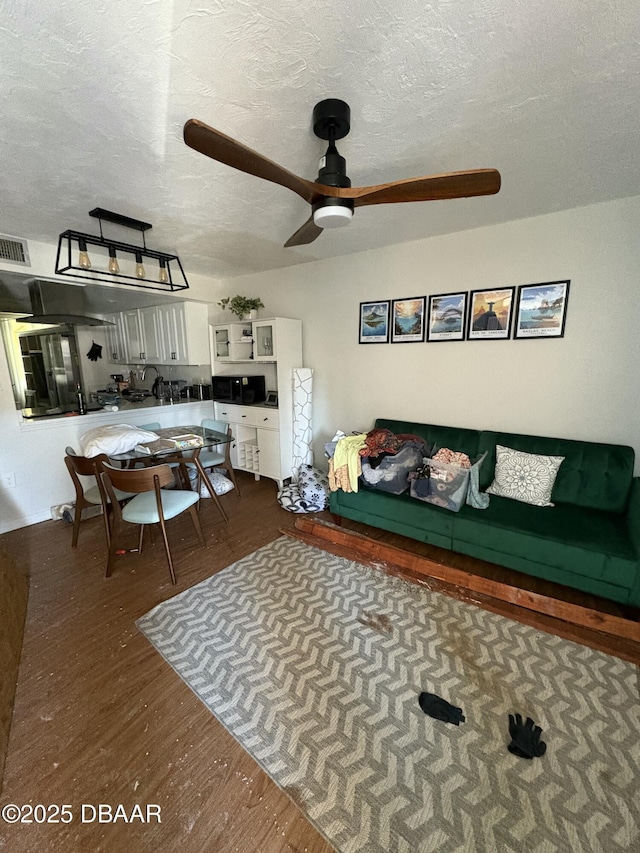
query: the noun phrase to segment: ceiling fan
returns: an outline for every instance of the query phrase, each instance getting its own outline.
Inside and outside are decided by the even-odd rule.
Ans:
[[[312,216],[285,242],[285,247],[307,244],[318,238],[324,228],[338,227],[349,223],[355,207],[375,204],[413,202],[495,194],[500,190],[501,179],[499,172],[493,169],[482,169],[411,178],[373,186],[353,187],[346,173],[346,161],[338,152],[334,142],[347,136],[350,129],[350,108],[344,101],[337,99],[325,99],[316,104],[313,111],[313,127],[315,135],[329,142],[325,155],[321,158],[318,179],[314,182],[300,177],[232,138],[196,119],[191,119],[184,125],[184,142],[194,150],[241,171],[286,187],[296,193],[312,206]]]

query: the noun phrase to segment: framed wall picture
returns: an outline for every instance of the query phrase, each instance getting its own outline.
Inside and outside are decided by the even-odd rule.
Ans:
[[[497,289],[473,290],[470,294],[470,305],[468,321],[468,340],[502,340],[509,339],[512,319],[515,287]]]
[[[388,343],[389,339],[389,314],[390,302],[388,301],[365,302],[360,303],[359,324],[359,343]]]
[[[435,341],[463,341],[465,337],[466,316],[468,297],[468,292],[453,293],[434,295],[429,296],[427,327],[426,333],[428,342]]]
[[[425,307],[426,297],[418,297],[393,300],[391,320],[392,324],[391,343],[410,342],[424,342],[425,330]]]
[[[518,289],[514,339],[560,337],[564,336],[570,280],[564,280],[521,286]]]

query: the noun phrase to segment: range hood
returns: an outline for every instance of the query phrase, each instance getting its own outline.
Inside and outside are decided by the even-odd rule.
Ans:
[[[113,324],[96,317],[86,315],[84,289],[76,286],[62,285],[45,280],[31,279],[28,283],[28,294],[32,315],[15,318],[19,322],[38,324],[84,326],[107,326]]]

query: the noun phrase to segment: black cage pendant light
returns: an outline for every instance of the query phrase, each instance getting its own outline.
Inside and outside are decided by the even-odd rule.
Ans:
[[[68,230],[60,234],[56,259],[56,274],[91,280],[109,280],[153,290],[166,291],[180,291],[189,287],[179,256],[146,248],[145,232],[152,228],[151,224],[100,208],[95,208],[88,213],[99,220],[100,236]],[[103,237],[102,220],[124,227],[140,231],[142,236],[142,246],[129,244]]]

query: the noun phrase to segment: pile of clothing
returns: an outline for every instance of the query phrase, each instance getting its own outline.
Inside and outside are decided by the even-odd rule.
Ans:
[[[367,433],[359,433],[347,436],[339,432],[325,448],[329,459],[329,486],[332,491],[342,490],[348,492],[357,492],[360,476],[368,486],[395,494],[400,494],[407,489],[409,472],[420,467],[424,456],[428,456],[430,449],[427,443],[419,436],[411,434],[396,434],[387,429],[374,429]]]

